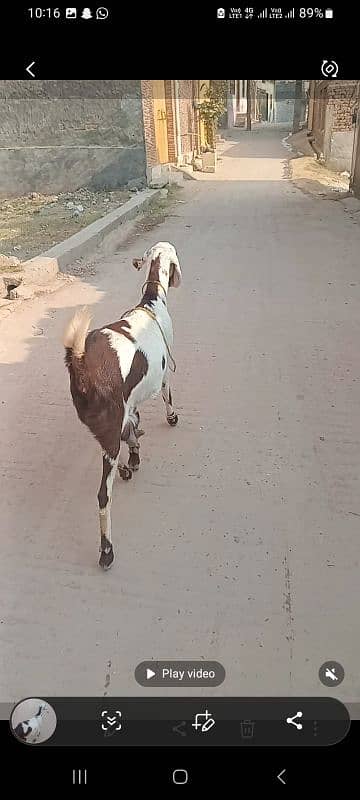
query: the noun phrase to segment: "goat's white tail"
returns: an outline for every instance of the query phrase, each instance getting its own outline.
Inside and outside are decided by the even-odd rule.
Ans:
[[[63,338],[63,343],[65,348],[70,348],[76,358],[80,358],[84,355],[85,349],[85,342],[91,322],[91,315],[88,308],[85,306],[81,309],[77,310],[73,317],[68,324],[65,330]]]

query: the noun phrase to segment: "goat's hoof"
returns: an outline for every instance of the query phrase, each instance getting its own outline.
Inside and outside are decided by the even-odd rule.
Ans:
[[[138,453],[134,452],[130,453],[128,461],[128,466],[132,471],[136,471],[139,469],[140,463],[140,458]]]
[[[174,413],[169,417],[167,417],[167,421],[170,426],[176,426],[178,422],[178,415],[175,413]]]
[[[99,565],[102,569],[106,570],[110,569],[113,563],[114,559],[114,557],[113,548],[111,544],[110,547],[106,550],[102,550],[101,553],[99,561]]]
[[[121,465],[118,469],[119,469],[119,473],[121,478],[126,481],[130,480],[132,477],[132,471],[129,467],[125,465]]]

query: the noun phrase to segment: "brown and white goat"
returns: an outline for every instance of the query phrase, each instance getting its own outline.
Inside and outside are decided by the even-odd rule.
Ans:
[[[123,315],[119,321],[89,332],[91,317],[86,308],[76,312],[66,329],[63,342],[66,350],[65,363],[69,371],[71,395],[79,418],[89,429],[101,446],[103,454],[103,471],[98,496],[100,527],[100,566],[107,570],[112,565],[114,558],[111,531],[111,506],[113,481],[118,468],[123,480],[128,480],[140,464],[139,452],[140,420],[138,407],[146,400],[161,393],[166,407],[166,417],[169,425],[177,425],[178,417],[173,408],[168,374],[173,338],[172,322],[167,309],[167,288],[180,286],[181,272],[175,247],[167,242],[159,242],[144,253],[143,258],[132,260],[136,269],[147,268],[147,278],[143,287],[144,292],[138,305]],[[119,465],[121,441],[125,441],[129,449],[128,465]]]
[[[43,713],[45,709],[45,705],[41,704],[36,714],[32,718],[19,723],[14,729],[14,733],[21,741],[32,744],[37,742],[41,735],[41,729],[43,721]]]

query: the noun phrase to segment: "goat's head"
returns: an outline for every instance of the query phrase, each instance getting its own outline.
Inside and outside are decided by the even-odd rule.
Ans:
[[[138,270],[145,266],[147,270],[147,280],[159,281],[166,290],[170,287],[179,287],[181,280],[181,271],[179,262],[175,247],[170,242],[160,242],[146,250],[142,258],[133,258],[133,266]]]

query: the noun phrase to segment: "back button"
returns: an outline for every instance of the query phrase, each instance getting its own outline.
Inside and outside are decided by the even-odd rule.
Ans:
[[[286,785],[287,784],[286,769],[284,769],[276,776],[279,781],[284,785]]]

